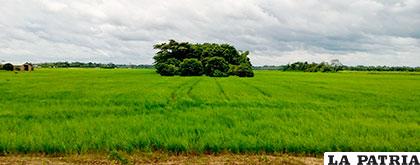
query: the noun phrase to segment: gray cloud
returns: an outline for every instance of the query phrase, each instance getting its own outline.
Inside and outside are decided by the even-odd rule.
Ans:
[[[325,0],[216,0],[212,1],[190,0],[179,0],[175,1],[157,0],[152,1],[142,0],[76,0],[72,1],[62,0],[3,0],[0,9],[0,59],[17,63],[28,61],[36,62],[55,61],[84,61],[144,64],[151,64],[154,52],[152,48],[153,44],[171,39],[193,42],[209,42],[230,43],[242,50],[252,51],[251,60],[255,65],[272,64],[278,65],[300,60],[317,61],[326,61],[339,58],[343,63],[351,65],[361,64],[368,65],[401,65],[420,66],[420,4],[419,0],[355,0],[347,1]]]

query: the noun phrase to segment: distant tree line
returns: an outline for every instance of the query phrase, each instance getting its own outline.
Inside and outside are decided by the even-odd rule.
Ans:
[[[107,63],[109,64],[96,63],[88,62],[89,63],[77,62],[54,62],[52,63],[42,63],[36,64],[37,67],[46,68],[102,68],[106,69],[121,68],[134,68],[132,69],[141,68],[153,68],[153,66],[151,65],[140,65],[120,64]]]
[[[285,65],[275,66],[274,65],[268,66],[270,65],[258,66],[254,67],[254,69],[259,70],[273,70],[292,71],[315,72],[336,72],[344,70],[349,71],[390,71],[413,72],[420,72],[420,67],[397,66],[365,66],[361,65],[355,66],[346,66],[342,64],[337,60],[333,60],[329,63],[327,62],[315,63],[301,62],[297,62]]]
[[[259,70],[271,70],[292,71],[315,72],[337,72],[342,70],[351,71],[389,71],[412,72],[420,72],[420,67],[396,66],[365,66],[361,65],[353,66],[347,66],[343,65],[338,61],[333,60],[333,61],[329,63],[325,62],[317,63],[300,62],[296,62],[291,64],[275,66],[276,65],[252,66],[249,70],[249,65],[238,69],[238,66],[228,64],[229,67],[227,73],[233,75],[238,74],[238,70],[242,71],[242,76],[246,76],[247,71],[249,75],[252,71],[252,69]],[[107,69],[120,68],[129,68],[136,69],[147,68],[151,69],[157,67],[156,65],[143,65],[121,64],[116,64],[110,63],[106,64],[87,62],[89,63],[77,62],[53,62],[49,63],[44,63],[34,64],[34,67],[45,68],[103,68]],[[0,64],[0,70],[6,70],[13,71],[15,67],[9,63],[4,64]],[[226,66],[225,69],[221,69],[221,72],[213,70],[203,70],[203,73],[208,72],[206,73],[212,72],[216,77],[218,73],[222,76],[226,76],[226,74],[222,74],[226,71]],[[220,65],[216,63],[223,60],[217,57],[209,61],[210,64],[215,65]],[[167,67],[169,74],[171,73],[171,68],[172,68],[172,72],[178,72],[180,68],[176,68],[177,64],[172,67]],[[173,61],[169,60],[168,63],[178,63],[177,61]],[[208,69],[216,68],[217,67],[207,68]],[[221,65],[227,65],[222,63]]]
[[[286,65],[283,69],[285,71],[295,71],[314,72],[337,72],[341,70],[343,70],[343,65],[338,61],[334,61],[330,63],[325,62],[317,63],[300,62],[296,62],[291,64]]]
[[[213,77],[226,77],[230,75],[235,75],[241,77],[253,77],[254,75],[252,66],[248,57],[249,53],[248,51],[239,51],[234,47],[228,44],[217,44],[213,43],[193,44],[186,42],[178,42],[174,40],[169,40],[169,42],[154,45],[154,49],[159,50],[154,57],[155,62],[154,65],[158,73],[163,76],[172,76],[176,75],[187,76],[198,76],[205,75]]]
[[[420,72],[420,67],[416,67],[398,66],[367,66],[359,65],[357,66],[343,66],[343,70],[354,71],[394,71],[411,72]]]

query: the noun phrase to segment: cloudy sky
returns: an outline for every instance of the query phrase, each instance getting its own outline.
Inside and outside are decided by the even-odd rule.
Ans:
[[[238,49],[251,51],[251,60],[254,65],[278,65],[296,61],[328,61],[335,58],[348,65],[397,65],[420,66],[420,0],[414,0],[0,0],[0,61],[19,63],[27,61],[34,62],[72,61],[137,64],[151,64],[154,51],[152,45],[172,39],[197,43],[206,42],[229,43],[235,45]]]

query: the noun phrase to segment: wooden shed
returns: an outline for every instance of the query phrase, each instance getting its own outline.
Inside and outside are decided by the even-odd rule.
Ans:
[[[27,63],[24,64],[20,66],[20,71],[33,71],[33,67],[34,68],[32,64],[27,62]]]

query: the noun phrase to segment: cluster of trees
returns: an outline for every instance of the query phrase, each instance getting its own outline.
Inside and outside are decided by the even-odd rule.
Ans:
[[[331,63],[326,62],[316,63],[301,62],[297,62],[290,64],[289,64],[282,68],[283,71],[295,71],[314,72],[337,72],[341,70],[343,70],[343,65],[337,60],[332,60]]]
[[[55,62],[53,63],[43,63],[37,64],[38,67],[47,68],[103,68],[107,69],[120,68],[153,68],[153,66],[151,65],[131,65],[119,64],[107,63],[109,64],[96,63],[88,62],[90,63],[76,62]]]
[[[217,44],[213,43],[193,44],[186,42],[178,42],[174,40],[169,40],[169,42],[154,45],[154,49],[159,50],[154,57],[155,63],[154,63],[158,73],[163,76],[172,76],[176,75],[187,76],[198,76],[205,75],[213,77],[226,77],[230,75],[235,75],[241,77],[253,77],[254,75],[252,66],[248,57],[249,53],[248,51],[243,52],[228,44]]]

